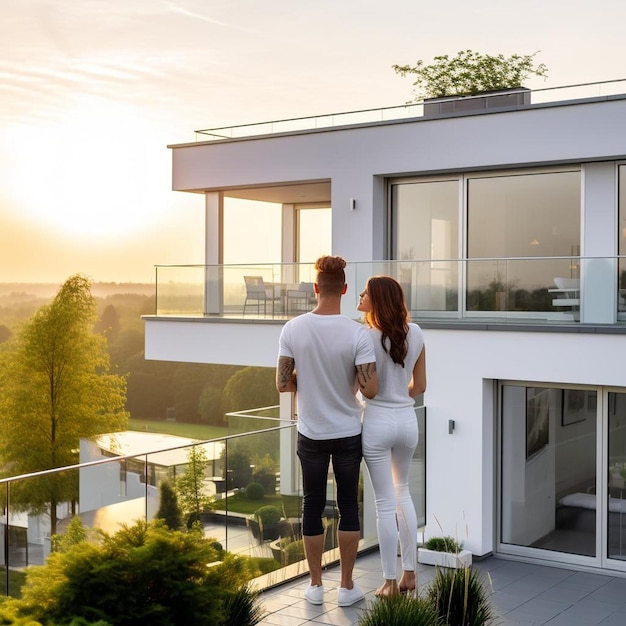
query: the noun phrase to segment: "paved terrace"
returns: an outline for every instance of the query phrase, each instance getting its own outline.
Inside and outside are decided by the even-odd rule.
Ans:
[[[490,557],[474,564],[491,580],[491,601],[498,615],[494,623],[503,626],[624,626],[626,622],[626,578],[531,564]],[[374,592],[381,582],[379,553],[375,551],[358,558],[355,570],[355,579],[366,594],[366,599],[351,607],[341,608],[337,606],[337,587],[339,583],[339,566],[328,567],[324,574],[326,594],[324,604],[319,606],[310,605],[302,596],[308,581],[307,576],[262,593],[260,600],[267,614],[259,626],[314,626],[319,625],[356,626],[365,608],[376,601]],[[434,567],[418,565],[418,586],[422,591],[434,575]]]

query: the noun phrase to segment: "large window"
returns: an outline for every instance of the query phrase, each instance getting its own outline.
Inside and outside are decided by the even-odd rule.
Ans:
[[[459,178],[451,180],[419,181],[393,184],[391,188],[392,222],[393,237],[392,254],[394,259],[404,261],[399,268],[399,280],[403,285],[410,310],[431,310],[442,311],[458,309],[458,263],[453,260],[459,258],[459,217],[460,213]]]
[[[579,265],[576,257],[580,255],[581,178],[579,169],[556,171],[524,171],[456,176],[452,179],[420,179],[394,182],[391,186],[392,258],[399,261],[417,260],[411,274],[411,310],[457,310],[456,291],[465,286],[465,308],[469,311],[556,311],[552,289],[559,289],[563,279],[576,282],[579,277]],[[466,259],[462,264],[453,259]]]
[[[626,165],[620,165],[619,170],[619,222],[618,245],[618,251],[619,255],[626,255]],[[626,259],[619,259],[619,296],[618,301],[619,311],[626,311]]]

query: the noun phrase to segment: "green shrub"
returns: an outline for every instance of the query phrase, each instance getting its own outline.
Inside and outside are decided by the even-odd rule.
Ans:
[[[161,520],[149,524],[139,522],[129,527],[125,526],[113,535],[103,534],[99,543],[84,541],[70,546],[66,551],[51,553],[45,565],[29,569],[20,600],[8,600],[9,608],[14,608],[19,616],[28,616],[45,624],[74,624],[98,622],[107,622],[116,626],[190,624],[201,626],[220,626],[227,623],[226,599],[241,590],[258,571],[251,571],[250,560],[227,553],[218,563],[218,552],[211,539],[207,539],[198,531],[185,532],[169,530]]]
[[[270,524],[277,523],[282,518],[282,514],[280,510],[276,507],[272,505],[265,505],[256,510],[254,514],[255,518],[262,524]]]
[[[443,623],[438,616],[431,603],[424,599],[409,595],[399,595],[391,597],[383,597],[379,598],[365,609],[358,622],[359,626],[443,626]]]
[[[301,561],[305,559],[304,541],[301,539],[291,542],[284,546],[284,550],[285,560],[284,565],[287,565]]]
[[[263,485],[259,482],[252,482],[247,485],[245,492],[248,499],[253,500],[262,500],[265,495],[265,489]]]
[[[459,553],[463,548],[463,542],[459,542],[450,536],[446,536],[444,537],[432,537],[425,542],[424,547],[430,550],[440,552]]]
[[[482,626],[489,623],[495,616],[488,596],[479,573],[472,567],[458,569],[444,568],[437,568],[434,580],[430,584],[427,590],[427,597],[444,623],[455,626]]]
[[[272,494],[276,493],[276,472],[275,465],[267,463],[268,464],[255,467],[253,474],[253,480],[259,483],[263,486],[266,493]]]

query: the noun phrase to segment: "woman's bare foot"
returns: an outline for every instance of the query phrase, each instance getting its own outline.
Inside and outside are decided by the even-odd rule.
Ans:
[[[399,590],[397,581],[394,579],[386,579],[384,583],[375,591],[375,597],[390,597],[394,596],[399,595],[400,591]]]
[[[415,571],[405,570],[402,574],[401,578],[398,585],[400,593],[414,592],[416,588],[416,582]]]

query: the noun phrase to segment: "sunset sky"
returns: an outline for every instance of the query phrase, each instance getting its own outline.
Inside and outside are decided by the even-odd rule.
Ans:
[[[532,54],[549,68],[548,79],[530,79],[528,87],[538,88],[623,78],[625,3],[621,0],[528,0],[522,3],[503,0],[452,0],[442,3],[396,0],[374,2],[370,0],[181,0],[0,0],[0,282],[61,282],[78,271],[98,281],[154,282],[154,264],[187,264],[203,262],[203,198],[171,191],[170,144],[193,141],[196,129],[403,104],[412,97],[411,79],[396,75],[390,67],[468,49],[488,54]]]

